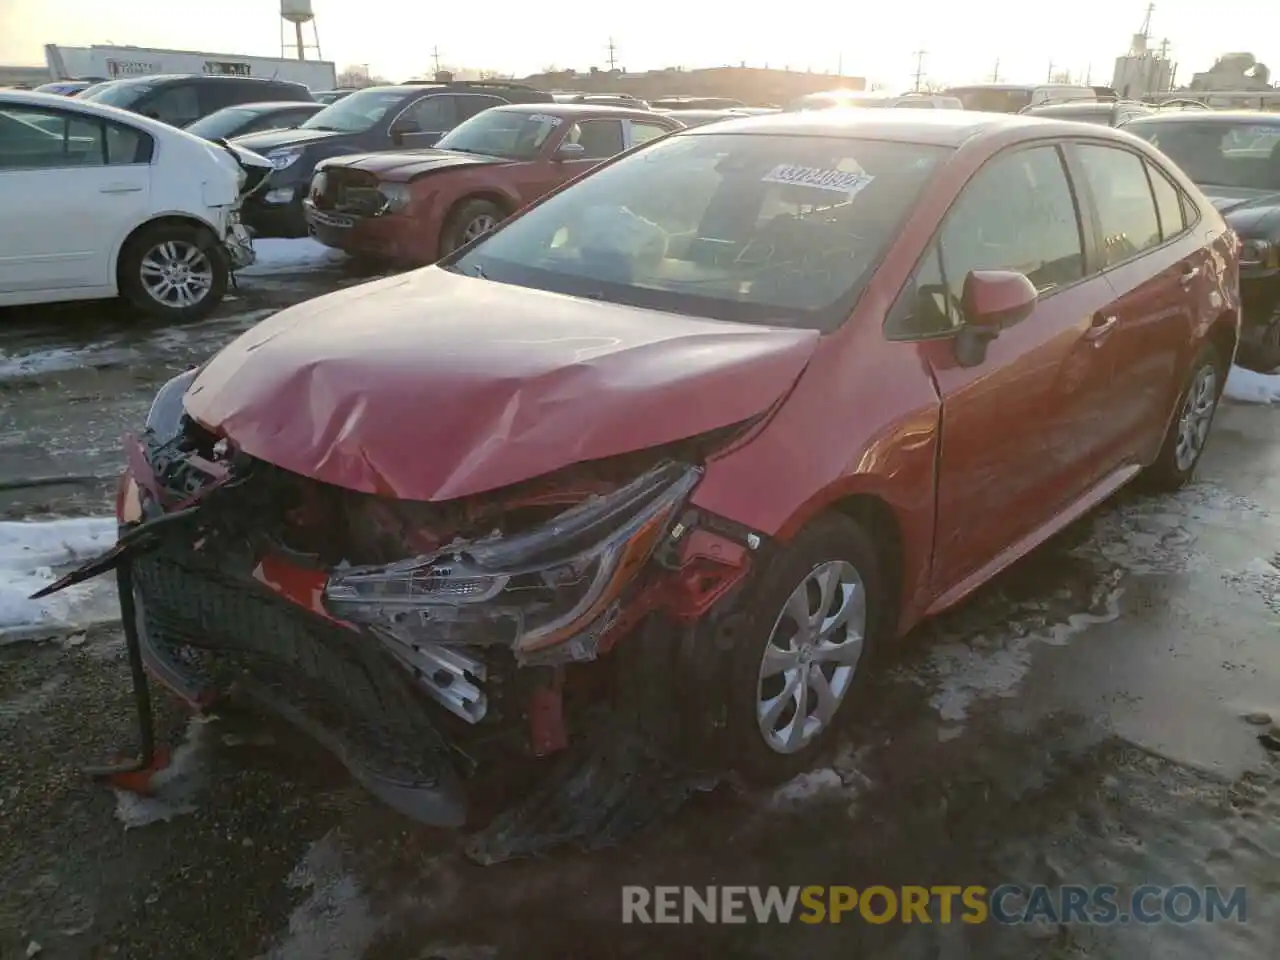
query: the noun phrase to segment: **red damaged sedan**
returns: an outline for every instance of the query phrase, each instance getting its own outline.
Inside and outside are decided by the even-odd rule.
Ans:
[[[1135,478],[1169,489],[1189,480],[1202,453],[1238,337],[1236,240],[1193,184],[1147,143],[1118,131],[1015,116],[879,110],[749,118],[680,133],[608,163],[435,266],[336,292],[278,313],[160,391],[142,436],[130,443],[120,498],[120,579],[128,636],[153,676],[198,705],[232,688],[278,710],[333,750],[378,797],[425,823],[462,824],[475,776],[525,758],[573,751],[625,715],[642,731],[667,730],[675,752],[764,783],[806,769],[875,667],[874,650],[949,606]],[[568,836],[575,813],[557,815],[555,836]]]
[[[426,265],[488,231],[505,218],[560,185],[625,150],[684,127],[679,120],[644,110],[603,105],[538,103],[490,108],[466,121],[444,136],[433,149],[365,154],[333,158],[319,164],[303,209],[313,236],[325,244],[353,254],[410,265]]]

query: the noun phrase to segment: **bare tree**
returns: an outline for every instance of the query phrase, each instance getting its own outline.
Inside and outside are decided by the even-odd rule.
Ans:
[[[388,84],[388,80],[380,76],[371,74],[367,64],[353,64],[346,67],[338,74],[337,79],[339,87],[348,88],[360,88],[377,85]]]

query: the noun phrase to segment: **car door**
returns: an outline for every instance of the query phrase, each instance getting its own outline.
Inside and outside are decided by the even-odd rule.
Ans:
[[[1078,165],[1083,191],[1096,210],[1097,243],[1113,298],[1106,310],[1096,342],[1113,366],[1114,387],[1109,411],[1102,423],[1111,446],[1104,460],[1136,463],[1149,461],[1158,450],[1182,380],[1180,372],[1189,358],[1183,356],[1193,337],[1192,331],[1210,265],[1207,246],[1188,229],[1178,188],[1144,156],[1119,144],[1078,142],[1071,146],[1072,161]]]
[[[895,339],[917,340],[922,360],[932,373],[941,401],[941,441],[937,467],[936,535],[932,585],[936,597],[949,591],[1041,527],[1083,492],[1087,448],[1078,425],[1105,402],[1108,373],[1089,340],[1092,316],[1112,297],[1104,279],[1092,271],[1086,232],[1060,147],[1052,143],[1008,150],[987,162],[965,185],[891,313],[885,329]],[[964,366],[958,360],[956,342],[965,320],[962,304],[966,277],[974,270],[1013,270],[1027,274],[1039,292],[1039,300],[1029,317],[1001,331],[976,365]]]
[[[115,252],[124,235],[145,217],[150,186],[151,136],[124,124],[106,122],[87,114],[44,107],[5,105],[0,110],[0,202],[5,228],[0,231],[0,294],[110,286]]]
[[[390,124],[389,129],[394,146],[409,149],[431,147],[458,122],[458,97],[446,94],[437,94],[422,98],[406,106]]]
[[[593,118],[574,123],[565,134],[561,145],[570,144],[572,152],[561,151],[557,156],[557,184],[565,182],[589,170],[603,161],[621,153],[625,144],[622,120],[610,118]]]

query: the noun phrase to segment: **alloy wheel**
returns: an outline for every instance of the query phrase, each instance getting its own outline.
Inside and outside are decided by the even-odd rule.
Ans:
[[[1188,389],[1179,417],[1174,458],[1177,469],[1184,472],[1190,470],[1202,451],[1206,442],[1217,401],[1217,372],[1212,364],[1206,363],[1196,372]]]
[[[465,244],[493,230],[497,223],[496,218],[488,214],[481,214],[469,221],[462,232],[460,245]]]
[[[760,665],[757,694],[757,719],[759,731],[772,751],[790,755],[803,749],[830,726],[852,682],[863,651],[867,618],[866,590],[856,567],[845,561],[827,561],[813,568],[790,595],[775,621]]]
[[[208,254],[194,242],[171,240],[155,245],[141,261],[141,282],[148,295],[165,306],[180,309],[196,306],[207,297],[214,284],[214,270]]]

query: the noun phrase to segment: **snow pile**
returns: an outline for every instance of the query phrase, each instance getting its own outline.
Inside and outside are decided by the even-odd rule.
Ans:
[[[326,246],[311,238],[288,239],[263,238],[254,240],[255,264],[237,271],[237,276],[250,278],[280,274],[298,273],[333,265],[345,259],[346,255],[342,251]]]
[[[1229,373],[1224,389],[1223,396],[1229,399],[1249,403],[1271,404],[1280,400],[1280,374],[1262,374],[1234,365]]]
[[[55,633],[119,617],[110,581],[92,581],[40,600],[29,600],[28,596],[57,579],[54,569],[83,561],[108,549],[115,542],[117,523],[113,517],[63,519],[41,522],[0,522],[0,642],[7,635],[26,634],[37,628],[49,627]]]

